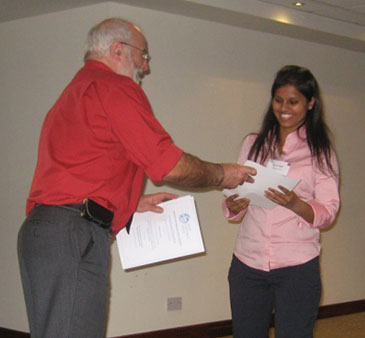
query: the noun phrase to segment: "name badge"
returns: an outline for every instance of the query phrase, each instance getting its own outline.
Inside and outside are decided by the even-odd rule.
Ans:
[[[277,173],[282,175],[287,176],[288,173],[290,168],[290,164],[287,162],[273,159],[269,159],[269,160],[266,167],[271,169],[275,171]]]

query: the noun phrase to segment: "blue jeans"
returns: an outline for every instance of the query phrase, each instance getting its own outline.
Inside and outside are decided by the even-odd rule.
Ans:
[[[233,325],[233,338],[268,338],[270,320],[273,310],[275,315],[275,338],[313,338],[313,330],[318,312],[319,303],[321,294],[321,286],[319,266],[319,258],[317,257],[303,264],[295,266],[275,269],[268,272],[251,268],[243,263],[233,256],[229,274],[230,296]]]
[[[18,257],[29,323],[32,338],[101,338],[105,336],[106,319],[108,307],[109,286],[110,238],[109,230],[102,229],[97,225],[82,218],[79,210],[64,206],[50,206],[41,205],[34,207],[23,223],[18,235]]]

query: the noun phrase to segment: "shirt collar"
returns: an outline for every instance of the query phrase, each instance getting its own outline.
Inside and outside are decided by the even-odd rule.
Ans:
[[[104,63],[96,60],[87,60],[85,63],[85,67],[90,68],[96,68],[103,69],[110,72],[114,73],[114,71],[108,66]]]
[[[306,142],[307,135],[305,126],[303,125],[298,129],[290,133],[287,137],[285,142],[283,151],[286,153],[291,151],[296,148],[296,147],[299,143]]]

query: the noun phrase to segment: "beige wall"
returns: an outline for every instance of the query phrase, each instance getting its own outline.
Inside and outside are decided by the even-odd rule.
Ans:
[[[0,230],[1,274],[0,293],[0,326],[26,331],[28,328],[17,263],[16,242],[17,233],[24,216],[24,204],[30,185],[36,159],[37,142],[42,121],[48,109],[82,63],[83,49],[82,43],[90,26],[108,16],[119,16],[133,20],[145,31],[150,44],[152,74],[145,80],[144,86],[156,115],[173,137],[176,143],[187,151],[211,161],[235,161],[243,137],[249,132],[257,129],[268,100],[271,83],[278,68],[286,64],[299,64],[310,68],[322,86],[329,124],[333,131],[341,166],[342,182],[341,186],[342,208],[336,224],[331,230],[323,233],[322,271],[324,287],[323,304],[329,304],[364,299],[365,269],[362,260],[364,253],[364,213],[362,203],[364,188],[364,152],[363,147],[365,68],[364,54],[292,39],[144,9],[109,3],[0,24],[1,51],[0,56],[1,89],[0,94],[1,119],[0,146],[2,157],[0,190],[2,223]],[[112,247],[112,287],[108,335],[113,336],[221,320],[230,319],[228,297],[227,272],[238,227],[227,222],[220,211],[221,193],[214,191],[194,191],[206,249],[206,255],[128,272],[122,272],[115,242]],[[183,311],[166,312],[166,299],[172,296],[182,296]],[[177,191],[169,187],[154,186],[149,181],[146,192],[160,190]]]

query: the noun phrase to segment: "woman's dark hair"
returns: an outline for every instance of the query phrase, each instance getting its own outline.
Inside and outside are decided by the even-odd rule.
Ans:
[[[308,69],[294,65],[288,65],[280,69],[277,74],[271,89],[271,100],[260,130],[256,139],[249,153],[248,158],[256,162],[260,156],[260,163],[264,163],[268,156],[273,156],[278,148],[280,140],[280,126],[274,114],[272,106],[272,101],[278,89],[287,85],[293,85],[309,102],[313,96],[315,102],[312,109],[308,110],[303,124],[305,127],[307,135],[307,142],[312,156],[319,167],[323,172],[326,166],[333,173],[333,169],[331,163],[331,142],[329,136],[329,130],[324,120],[323,113],[323,108],[319,86],[315,78]]]

